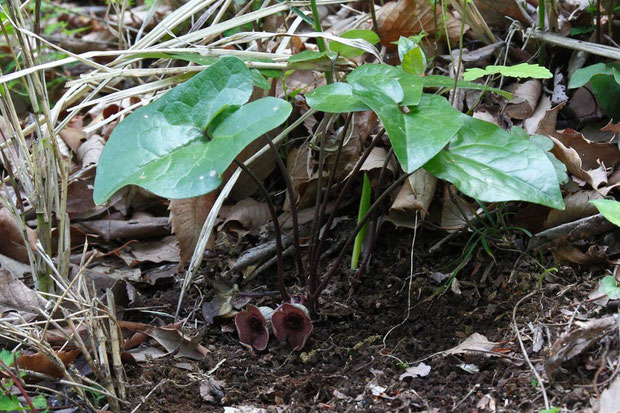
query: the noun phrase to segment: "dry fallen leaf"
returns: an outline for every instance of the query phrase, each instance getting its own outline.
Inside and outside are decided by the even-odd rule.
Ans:
[[[142,216],[136,219],[124,220],[98,220],[79,222],[71,225],[73,226],[86,234],[92,234],[101,236],[107,241],[121,238],[130,239],[141,239],[166,235],[170,234],[170,228],[167,217],[154,217]]]
[[[564,197],[565,209],[561,210],[557,209],[551,209],[547,218],[544,223],[544,229],[553,228],[564,223],[576,221],[578,219],[597,214],[598,212],[597,208],[591,203],[588,201],[601,198],[601,196],[597,191],[591,190],[589,191],[579,191],[574,193],[570,193]]]
[[[509,104],[505,107],[505,112],[510,118],[522,120],[530,117],[533,113],[537,105],[542,89],[542,83],[536,79],[532,79],[521,83],[516,83],[509,86],[507,90],[513,94],[513,97]]]
[[[17,360],[17,365],[22,369],[29,370],[48,375],[57,378],[63,378],[63,372],[61,368],[54,363],[45,355],[41,353],[37,353],[32,355],[20,355]],[[55,353],[60,359],[64,365],[66,367],[76,359],[80,353],[80,350],[75,349],[71,350],[62,350]]]
[[[201,231],[204,223],[217,197],[217,192],[213,192],[201,196],[185,199],[171,200],[169,208],[170,212],[170,222],[172,226],[172,230],[178,240],[180,252],[180,257],[179,268],[182,268],[192,256]],[[213,237],[211,237],[207,244],[207,248],[213,248]]]
[[[131,255],[139,262],[151,262],[155,263],[170,262],[179,262],[180,257],[178,245],[175,236],[167,236],[159,240],[139,242],[131,245]]]
[[[599,319],[595,319],[585,322],[575,322],[575,326],[568,332],[561,335],[554,343],[545,360],[544,366],[548,377],[552,380],[562,363],[580,354],[593,344],[597,342],[613,330],[616,326],[618,315],[611,315]]]
[[[498,346],[498,343],[490,342],[484,335],[477,333],[473,333],[460,344],[453,348],[448,350],[444,351],[444,354],[455,354],[476,353],[478,352],[487,353],[491,351]]]
[[[40,310],[44,309],[48,302],[35,291],[28,287],[14,275],[5,270],[0,268],[0,315],[6,311],[17,311],[23,318],[31,319],[40,314]]]
[[[609,385],[609,387],[602,392],[598,401],[598,408],[597,412],[602,413],[620,413],[620,377],[616,377],[614,381]]]
[[[237,233],[240,237],[250,233],[257,233],[262,226],[270,222],[271,218],[268,207],[266,203],[261,203],[251,198],[238,201],[235,205],[221,208],[220,214],[224,220],[218,229],[221,230],[225,229]]]
[[[402,380],[408,377],[414,378],[419,377],[424,377],[428,375],[431,371],[431,367],[422,362],[421,362],[416,366],[407,367],[405,373],[403,373],[399,376],[399,380],[403,381]]]
[[[418,226],[426,215],[435,193],[437,178],[423,169],[419,169],[405,181],[389,210],[388,220],[397,226],[414,228],[416,220],[415,215],[416,210],[420,212],[420,216],[417,220]]]
[[[14,217],[8,209],[0,207],[0,253],[14,259],[25,263],[29,263],[28,253],[20,227]],[[32,250],[36,250],[37,235],[35,231],[28,227],[26,227],[26,232],[29,244]]]
[[[401,36],[408,37],[425,31],[430,34],[435,33],[435,17],[431,8],[430,2],[426,0],[399,0],[397,1],[389,2],[381,7],[376,16],[377,20],[378,30],[382,45],[389,49],[396,49],[397,46],[392,43],[397,41]],[[436,10],[437,17],[441,22],[441,16],[439,10]]]
[[[81,161],[83,169],[84,168],[91,165],[97,164],[102,151],[105,144],[104,138],[98,135],[93,135],[80,146],[77,150],[77,158]]]

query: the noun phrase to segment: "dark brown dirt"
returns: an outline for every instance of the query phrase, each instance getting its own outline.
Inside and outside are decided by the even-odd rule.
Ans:
[[[144,401],[139,411],[158,412],[193,412],[222,411],[224,406],[249,406],[275,412],[348,411],[386,412],[391,411],[539,411],[544,409],[542,394],[524,358],[511,323],[516,303],[535,289],[544,265],[517,250],[494,249],[495,262],[480,248],[458,275],[460,294],[450,290],[430,300],[440,285],[429,276],[436,271],[452,271],[467,239],[457,238],[437,254],[429,254],[427,249],[443,235],[423,229],[416,240],[413,277],[410,272],[412,231],[390,229],[381,234],[374,261],[358,286],[346,269],[324,296],[320,315],[314,322],[314,333],[302,352],[296,352],[272,339],[267,351],[260,353],[250,350],[238,342],[232,320],[220,320],[209,327],[194,313],[203,337],[201,343],[211,350],[206,360],[197,362],[172,358],[155,360],[129,369],[132,408]],[[541,367],[551,343],[563,332],[577,304],[585,301],[596,283],[567,267],[546,278],[541,289],[519,305],[515,316],[529,357],[537,368]],[[553,384],[545,384],[551,405],[574,411],[587,407],[595,391],[592,386],[602,355],[598,346],[566,363]],[[500,345],[488,354],[446,355],[441,353],[456,346],[473,333],[479,333]],[[174,313],[178,290],[151,291],[155,305],[168,305],[168,312]],[[398,379],[406,366],[416,366],[421,359],[430,367],[430,373],[424,377]],[[207,402],[201,397],[199,383],[212,370],[211,376],[220,387]],[[542,325],[546,336],[542,351],[533,352],[532,330],[533,325]],[[609,378],[611,372],[604,368],[596,379],[600,383]],[[578,313],[588,314],[590,305],[585,302]],[[189,305],[197,305],[198,295],[188,299]],[[266,298],[259,305],[278,305]],[[272,287],[273,280],[256,280]]]

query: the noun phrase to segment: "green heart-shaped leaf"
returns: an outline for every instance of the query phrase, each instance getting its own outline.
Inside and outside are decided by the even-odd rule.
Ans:
[[[234,57],[224,57],[193,78],[169,91],[156,101],[132,113],[115,128],[100,157],[95,182],[94,199],[97,204],[103,203],[118,189],[131,184],[140,186],[160,196],[173,199],[193,197],[212,191],[221,184],[221,175],[239,152],[254,139],[285,121],[291,110],[290,103],[274,98],[265,98],[234,110],[248,101],[252,91],[252,78],[248,69],[242,61]],[[217,116],[217,123],[210,140],[206,136],[207,128]]]
[[[405,113],[391,97],[373,85],[369,85],[364,82],[354,84],[354,95],[376,112],[385,127],[395,153],[403,170],[410,173],[415,171],[440,151],[454,136],[462,124],[460,113],[454,109],[445,98],[439,96],[423,94],[419,104],[410,108],[409,113]]]
[[[466,116],[461,115],[464,122],[463,127],[458,131],[456,139],[451,142],[449,148],[442,151],[423,166],[427,171],[442,179],[452,182],[462,192],[479,200],[489,202],[519,200],[537,203],[559,209],[563,209],[564,205],[558,183],[556,171],[544,151],[531,141],[511,134],[496,125]]]

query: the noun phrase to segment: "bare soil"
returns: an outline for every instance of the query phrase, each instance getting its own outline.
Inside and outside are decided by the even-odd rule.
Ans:
[[[411,269],[411,248],[413,231],[390,228],[380,236],[375,256],[368,271],[358,284],[350,271],[344,270],[324,296],[320,316],[314,320],[314,333],[301,353],[273,340],[265,352],[256,352],[239,343],[231,319],[223,319],[210,326],[194,314],[204,345],[211,351],[206,361],[198,362],[169,358],[129,367],[131,411],[141,401],[140,411],[159,412],[195,412],[222,411],[225,406],[246,406],[246,411],[292,412],[331,411],[343,412],[354,411],[382,412],[391,411],[539,411],[544,408],[542,393],[521,349],[513,325],[513,311],[518,302],[536,289],[548,257],[537,257],[541,262],[516,250],[494,249],[495,261],[482,250],[476,252],[458,276],[460,291],[449,290],[431,299],[440,286],[430,275],[453,269],[468,238],[456,238],[436,254],[429,254],[427,249],[444,235],[426,230],[419,231],[414,248],[413,273]],[[558,272],[545,278],[542,287],[518,305],[514,318],[529,359],[540,373],[552,343],[576,317],[585,317],[597,308],[587,302],[587,295],[597,285],[587,277],[590,272],[568,267],[558,267]],[[585,409],[596,395],[598,383],[604,383],[613,372],[601,366],[604,358],[613,356],[602,349],[618,349],[616,336],[614,343],[597,343],[589,350],[564,364],[552,383],[545,383],[550,405],[574,411]],[[444,354],[474,333],[478,333],[499,344],[492,352],[470,354]],[[164,305],[173,314],[179,289],[173,289],[148,290],[153,305]],[[416,366],[421,360],[431,368],[425,377],[400,377],[408,366]],[[196,307],[201,297],[196,293],[187,300],[187,312]],[[543,332],[543,347],[535,349],[535,331]],[[272,297],[253,301],[260,305],[278,305]],[[272,286],[274,273],[254,282]],[[201,397],[200,382],[216,383]]]

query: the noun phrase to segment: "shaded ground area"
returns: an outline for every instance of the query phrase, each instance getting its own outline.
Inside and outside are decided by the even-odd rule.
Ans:
[[[540,373],[554,341],[578,320],[586,320],[594,310],[599,318],[604,315],[587,298],[597,284],[588,275],[567,267],[559,267],[555,275],[548,272],[540,290],[535,290],[544,268],[540,263],[518,251],[494,250],[495,263],[482,249],[471,258],[458,277],[460,291],[449,290],[433,299],[429,299],[441,285],[435,280],[453,267],[467,238],[456,238],[433,255],[427,251],[439,238],[430,231],[420,231],[415,246],[413,277],[410,268],[412,230],[391,230],[390,235],[382,234],[371,268],[359,284],[344,270],[332,289],[324,295],[321,316],[314,322],[315,330],[303,352],[299,353],[272,340],[267,351],[258,353],[239,344],[232,320],[220,320],[211,326],[202,325],[202,342],[211,352],[204,363],[173,359],[159,359],[129,369],[131,398],[135,406],[143,400],[142,411],[165,412],[222,411],[224,406],[247,406],[246,411],[319,411],[323,409],[342,411],[538,411],[544,408],[543,393],[523,354],[512,325],[515,305],[529,294],[516,308],[516,323],[528,357]],[[561,365],[553,383],[545,386],[550,405],[575,411],[588,407],[598,391],[592,383],[604,383],[614,372],[606,362],[617,357],[617,333],[592,341],[590,349]],[[489,351],[444,353],[475,333],[481,334],[496,345]],[[173,313],[178,291],[174,290],[152,292],[156,304],[167,304]],[[424,377],[401,377],[407,367],[417,367],[421,361],[431,369]],[[253,301],[258,305],[278,305],[269,298]],[[196,293],[188,302],[201,299]],[[153,387],[157,387],[148,397],[143,398]]]

